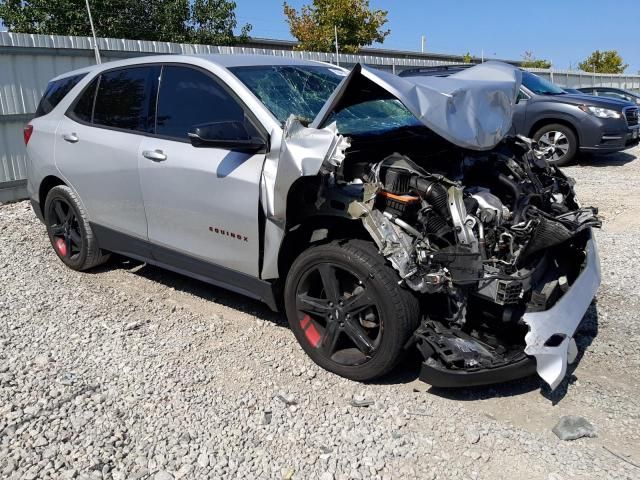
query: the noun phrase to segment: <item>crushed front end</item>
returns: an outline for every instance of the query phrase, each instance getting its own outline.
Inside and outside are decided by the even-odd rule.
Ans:
[[[351,204],[350,213],[361,219],[383,255],[390,261],[407,287],[422,294],[424,315],[420,327],[414,334],[414,342],[425,358],[420,378],[435,386],[463,386],[492,383],[525,376],[536,371],[554,389],[565,375],[567,363],[575,359],[576,347],[572,338],[599,285],[599,264],[591,227],[601,226],[595,208],[580,208],[574,196],[573,181],[535,155],[524,139],[511,139],[489,153],[450,151],[446,169],[438,170],[434,163],[429,172],[405,155],[393,154],[373,166],[363,183],[363,201]]]
[[[535,146],[526,138],[508,136],[520,83],[520,71],[508,65],[488,63],[448,77],[405,79],[357,65],[339,86],[308,129],[292,121],[286,126],[280,162],[295,165],[314,164],[308,172],[299,167],[278,170],[279,177],[289,171],[288,181],[275,182],[283,198],[296,198],[297,218],[313,216],[340,217],[361,223],[362,229],[398,273],[398,280],[421,299],[421,323],[407,347],[416,346],[424,357],[421,378],[434,386],[463,386],[493,383],[526,376],[536,371],[553,389],[559,385],[577,352],[573,337],[600,283],[599,259],[591,228],[601,226],[595,207],[581,208],[575,196],[573,180],[535,154]],[[293,195],[288,189],[300,175],[310,177],[297,185],[304,195]]]

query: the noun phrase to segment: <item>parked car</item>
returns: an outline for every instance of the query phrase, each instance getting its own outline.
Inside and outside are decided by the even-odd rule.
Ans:
[[[619,99],[570,94],[560,87],[530,72],[523,71],[521,92],[513,119],[515,132],[534,139],[549,162],[559,166],[569,164],[579,151],[586,152],[612,153],[628,148],[639,142],[638,108],[635,104]],[[404,77],[421,76],[432,76],[443,77],[467,69],[468,65],[440,67],[426,67],[404,71],[399,74]]]
[[[612,98],[630,102],[640,106],[640,94],[617,88],[607,87],[589,87],[587,88],[582,88],[578,89],[579,92],[585,94]]]
[[[486,64],[433,84],[426,79],[405,79],[359,65],[350,72],[332,65],[286,58],[251,56],[167,56],[124,60],[76,70],[53,79],[24,135],[28,156],[28,189],[35,214],[44,222],[54,252],[67,267],[83,271],[104,263],[112,251],[241,293],[285,310],[292,330],[304,350],[319,366],[353,380],[368,380],[390,372],[406,349],[417,347],[424,356],[421,379],[438,386],[490,383],[537,373],[555,389],[576,353],[572,337],[599,284],[599,263],[590,228],[600,224],[594,208],[579,208],[570,179],[534,153],[526,140],[508,136],[522,72],[505,64]]]

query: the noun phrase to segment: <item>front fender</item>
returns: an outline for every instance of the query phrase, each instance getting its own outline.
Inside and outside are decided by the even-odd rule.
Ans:
[[[332,172],[341,164],[345,157],[345,151],[350,145],[348,139],[339,134],[335,124],[319,129],[306,127],[292,115],[287,121],[281,136],[272,135],[272,149],[266,160],[261,180],[261,200],[265,219],[263,268],[260,276],[264,279],[279,278],[278,265],[279,250],[285,234],[287,198],[291,187],[300,177],[317,175],[324,171],[327,175]]]

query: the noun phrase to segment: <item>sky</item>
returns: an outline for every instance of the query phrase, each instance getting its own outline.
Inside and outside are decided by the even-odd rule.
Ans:
[[[640,0],[554,0],[538,0],[527,2],[518,0],[370,0],[370,7],[389,11],[387,27],[392,31],[382,46],[376,43],[373,47],[419,51],[421,47],[421,36],[426,35],[426,52],[457,54],[471,53],[479,58],[483,50],[485,58],[520,59],[525,51],[532,51],[536,58],[551,60],[555,68],[574,68],[594,50],[618,50],[628,67],[625,73],[634,74],[640,72]],[[292,39],[282,12],[282,0],[237,0],[236,14],[239,23],[253,24],[252,37]],[[288,0],[289,4],[296,8],[312,0]]]

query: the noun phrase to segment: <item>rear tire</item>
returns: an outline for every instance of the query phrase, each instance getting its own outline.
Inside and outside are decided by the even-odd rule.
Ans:
[[[44,209],[45,223],[51,244],[56,254],[69,268],[79,271],[87,270],[108,261],[109,254],[102,251],[98,246],[97,240],[92,230],[86,213],[79,199],[72,189],[64,185],[54,186],[48,193],[45,202]]]
[[[572,129],[562,124],[548,124],[536,131],[533,138],[546,153],[545,158],[550,165],[561,166],[567,165],[574,160],[578,149],[578,140],[576,135]]]
[[[419,324],[420,309],[418,300],[412,292],[400,286],[398,274],[378,252],[376,247],[370,242],[353,238],[310,247],[297,257],[293,263],[286,280],[284,296],[286,311],[290,327],[305,352],[321,367],[346,378],[358,381],[372,380],[389,372],[398,362],[402,356],[405,345]]]

